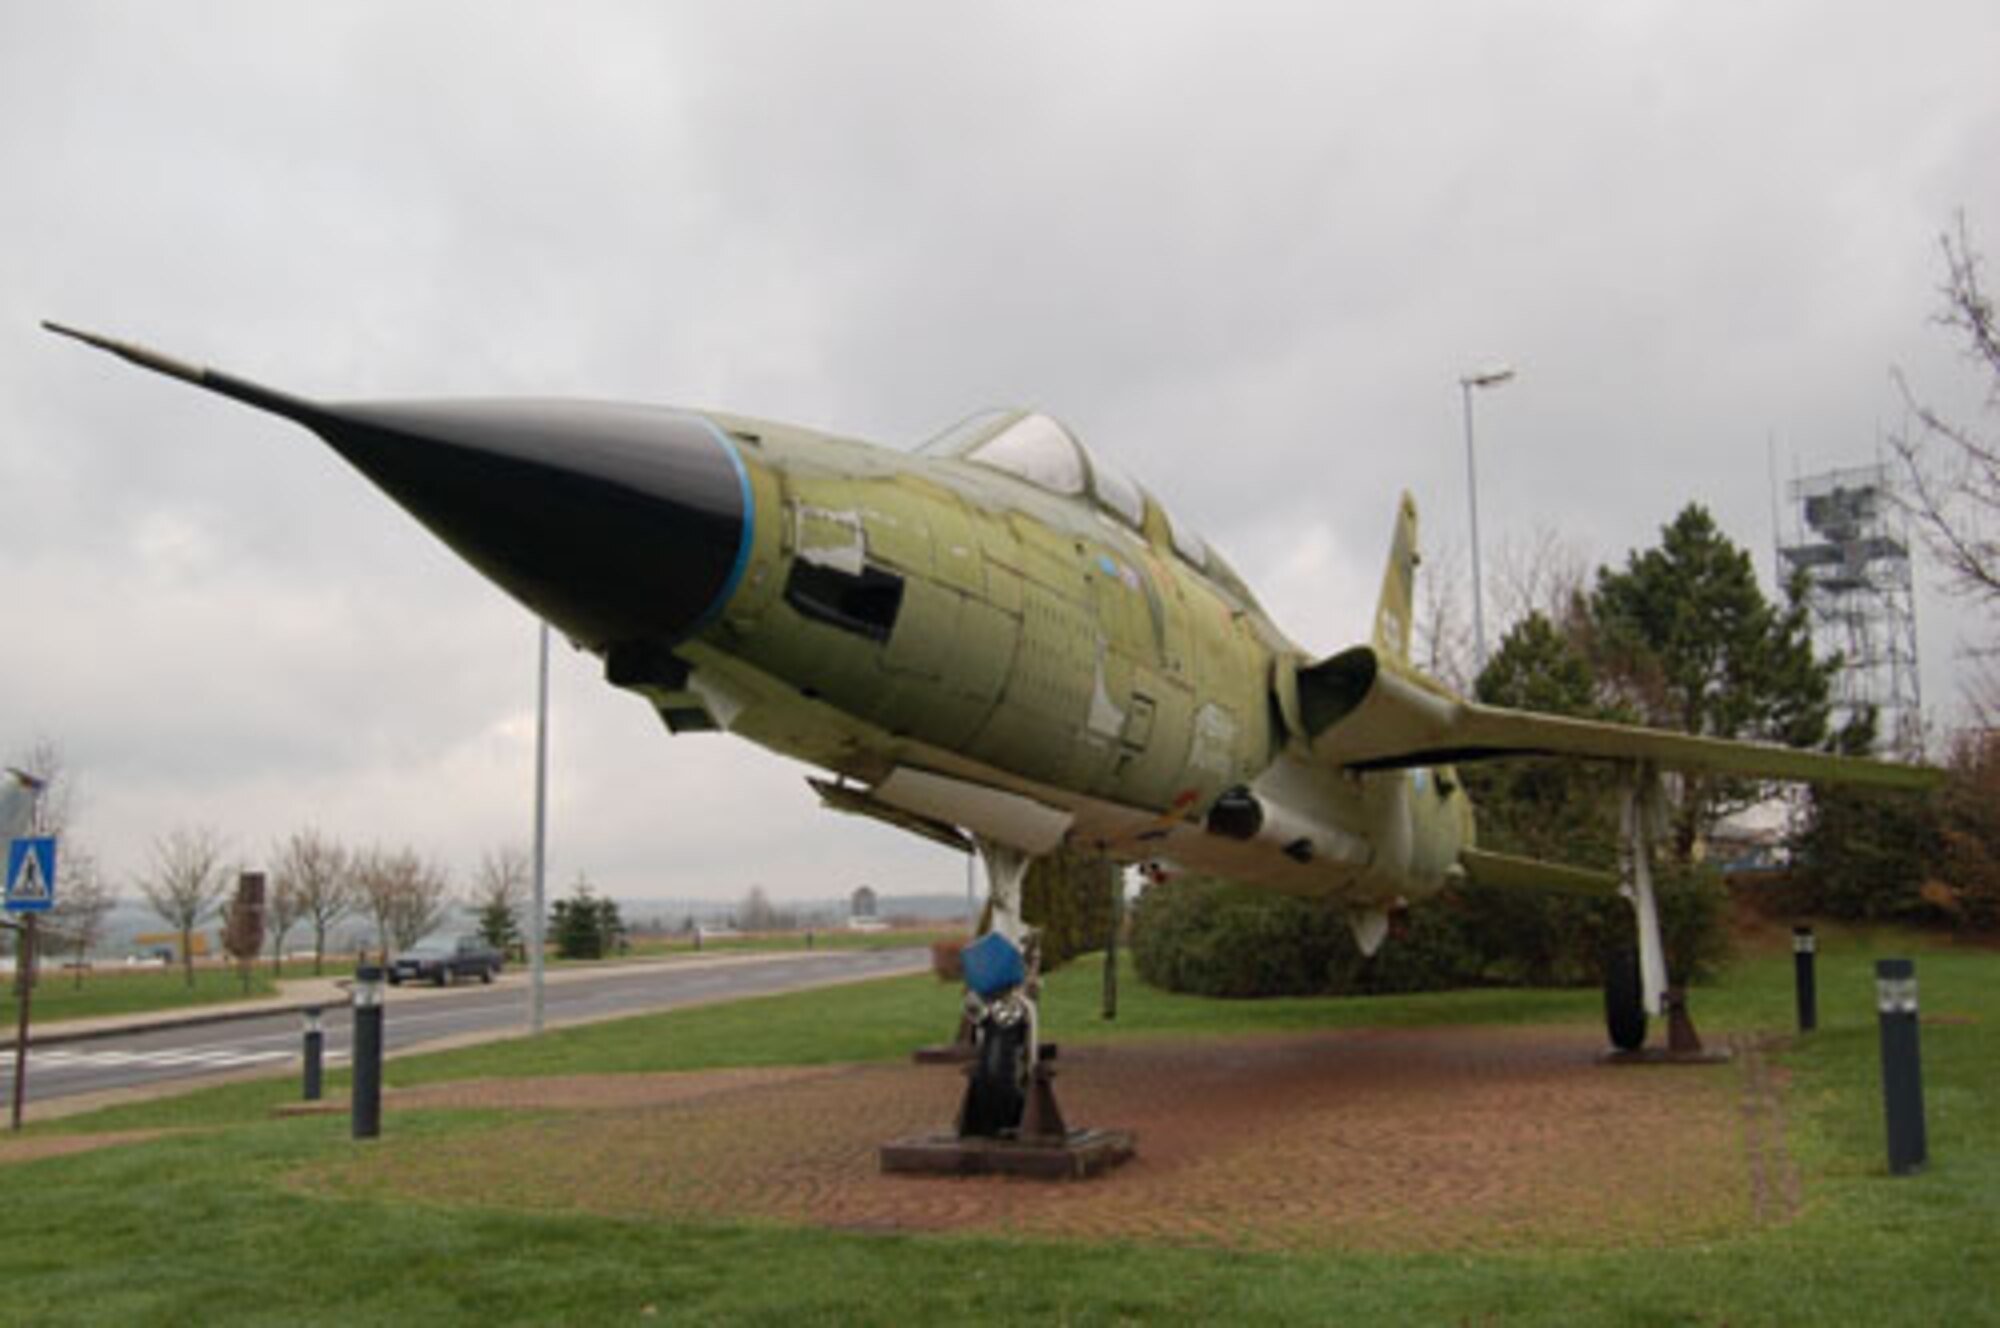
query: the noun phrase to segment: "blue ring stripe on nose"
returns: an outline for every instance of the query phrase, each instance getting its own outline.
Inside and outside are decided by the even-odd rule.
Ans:
[[[748,472],[736,446],[716,424],[705,416],[689,412],[709,432],[731,464],[739,485],[742,515],[738,547],[735,558],[724,584],[701,615],[680,637],[684,640],[694,637],[711,625],[737,590],[746,571],[753,544],[755,517],[752,487]]]

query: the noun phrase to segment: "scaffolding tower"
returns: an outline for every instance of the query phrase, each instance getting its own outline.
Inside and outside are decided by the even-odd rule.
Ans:
[[[1833,682],[1833,722],[1838,725],[1871,706],[1877,715],[1876,751],[1912,760],[1921,758],[1923,735],[1912,568],[1905,511],[1896,500],[1888,467],[1879,464],[1829,471],[1793,480],[1787,487],[1790,532],[1780,535],[1778,551],[1782,570],[1804,576],[1816,650],[1824,658],[1838,653],[1842,665]]]

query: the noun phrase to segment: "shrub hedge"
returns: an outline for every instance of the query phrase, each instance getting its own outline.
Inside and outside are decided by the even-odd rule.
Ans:
[[[1258,891],[1210,878],[1182,876],[1145,888],[1133,908],[1130,943],[1141,979],[1167,990],[1222,997],[1408,992],[1478,985],[1594,985],[1601,980],[1603,957],[1613,947],[1632,943],[1630,907],[1622,900],[1461,887],[1395,915],[1390,936],[1374,957],[1362,957],[1341,911],[1325,902]],[[1671,975],[1681,982],[1704,976],[1726,955],[1726,894],[1714,872],[1661,870],[1658,877],[1663,936]]]

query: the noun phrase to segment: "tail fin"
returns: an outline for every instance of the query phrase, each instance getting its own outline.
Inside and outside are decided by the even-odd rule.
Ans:
[[[1413,620],[1414,581],[1419,558],[1417,543],[1417,513],[1413,497],[1406,491],[1400,500],[1373,629],[1373,645],[1379,656],[1406,663],[1410,657]]]

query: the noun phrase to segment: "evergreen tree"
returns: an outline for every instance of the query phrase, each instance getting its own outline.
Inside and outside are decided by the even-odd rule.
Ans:
[[[478,931],[484,942],[505,954],[514,954],[523,943],[514,909],[506,900],[489,899],[482,905],[478,914]]]
[[[1928,795],[1828,787],[1814,790],[1801,831],[1793,840],[1795,903],[1810,912],[1854,920],[1918,920],[1934,911],[1924,900],[1924,888],[1943,851],[1936,799]]]
[[[1478,831],[1482,845],[1502,851],[1590,866],[1615,866],[1616,823],[1601,770],[1573,760],[1524,758],[1474,764],[1461,771],[1479,811]],[[1582,651],[1546,617],[1537,611],[1513,625],[1476,681],[1477,699],[1489,704],[1589,719],[1621,719],[1629,717],[1600,701],[1596,673]]]
[[[1827,737],[1830,682],[1839,661],[1814,659],[1802,584],[1794,580],[1782,608],[1772,605],[1759,589],[1749,556],[1724,536],[1704,507],[1690,503],[1663,531],[1659,547],[1630,555],[1623,570],[1600,569],[1590,604],[1592,659],[1609,694],[1632,709],[1647,723],[1705,736],[1759,739],[1800,747],[1818,745]],[[1717,819],[1759,801],[1763,792],[1751,781],[1690,772],[1680,778],[1669,847],[1678,862],[1691,863]]]
[[[570,959],[600,959],[606,951],[603,905],[611,902],[596,899],[586,878],[579,875],[569,895],[553,904],[550,929],[559,957]],[[612,914],[616,917],[616,906],[612,903]]]
[[[623,952],[626,948],[628,931],[616,901],[607,896],[597,901],[596,920],[599,938],[599,957]]]
[[[1477,810],[1477,835],[1481,847],[1542,860],[1609,870],[1617,866],[1617,808],[1613,789],[1600,770],[1573,760],[1532,757],[1470,764],[1459,771]],[[1466,885],[1455,900],[1466,916],[1465,934],[1474,938],[1493,976],[1536,984],[1596,982],[1606,946],[1630,930],[1629,909],[1622,901]],[[1476,682],[1477,698],[1485,703],[1593,719],[1626,718],[1600,700],[1595,670],[1575,642],[1544,615],[1535,611],[1508,630]]]
[[[1073,956],[1105,947],[1113,914],[1113,891],[1122,885],[1122,868],[1105,857],[1082,847],[1067,846],[1034,862],[1023,884],[1023,919],[1039,930],[1042,968],[1050,971]]]

